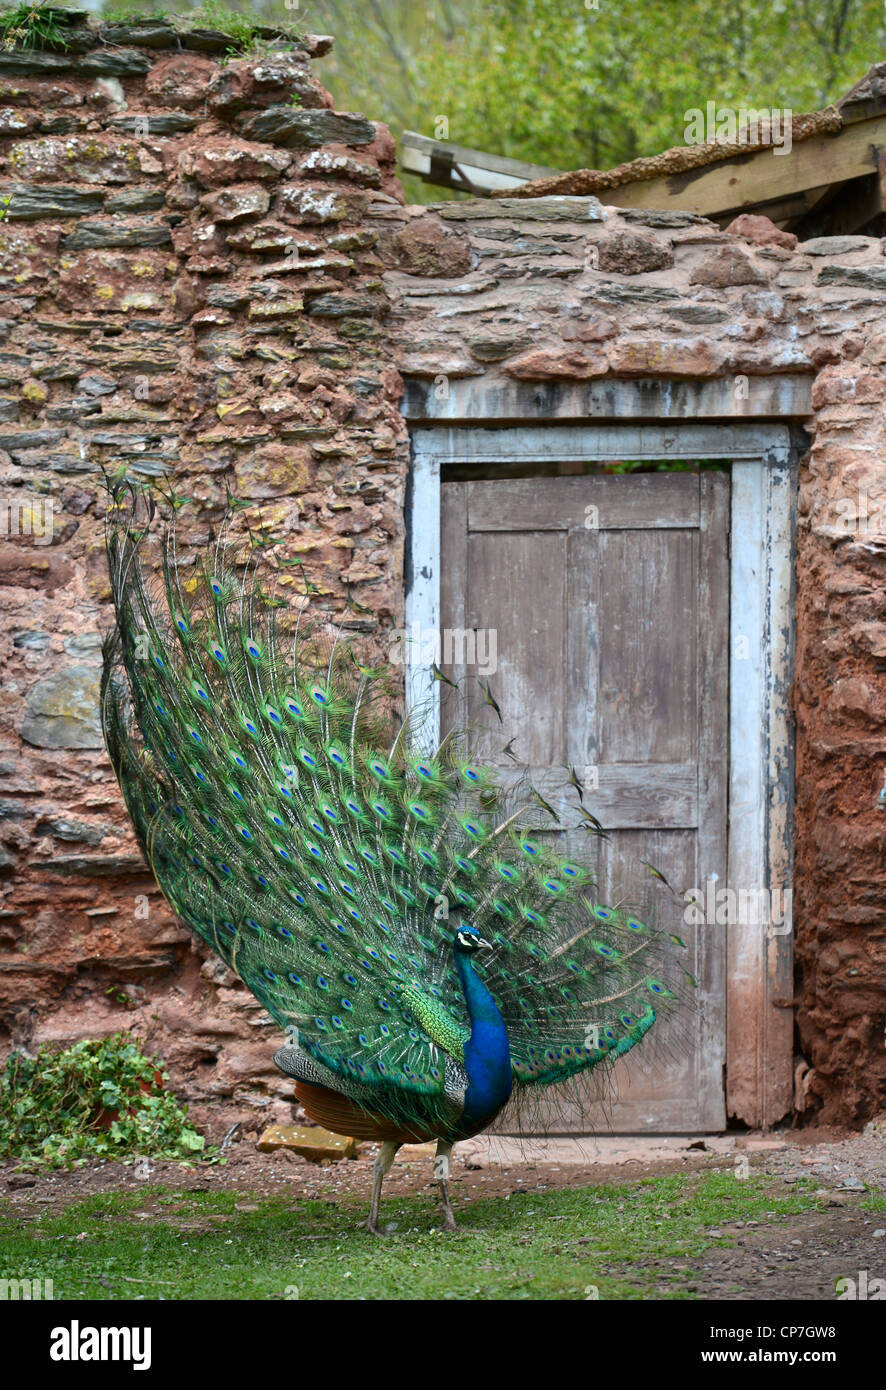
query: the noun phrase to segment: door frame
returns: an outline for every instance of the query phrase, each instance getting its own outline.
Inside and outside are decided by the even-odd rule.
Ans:
[[[440,633],[441,470],[449,464],[500,465],[553,461],[720,458],[732,464],[730,543],[729,722],[727,836],[727,886],[792,890],[794,769],[793,732],[789,702],[794,653],[794,559],[796,516],[796,456],[788,424],[759,422],[684,424],[550,424],[529,420],[522,426],[420,426],[412,430],[412,457],[406,508],[406,634],[421,633],[421,640],[407,642],[406,702],[425,706],[429,737],[439,731],[439,691],[423,653],[426,635]],[[774,922],[731,922],[726,926],[727,946],[725,1099],[727,1113],[755,1127],[773,1125],[791,1110],[793,1095],[793,949],[790,915]]]

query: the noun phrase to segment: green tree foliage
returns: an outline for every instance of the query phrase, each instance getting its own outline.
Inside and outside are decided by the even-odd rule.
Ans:
[[[230,0],[232,8],[248,9],[269,24],[293,23],[312,31],[335,34],[336,50],[317,65],[318,75],[333,92],[339,109],[359,110],[389,123],[397,136],[404,128],[555,168],[604,168],[684,142],[685,111],[714,101],[723,106],[789,108],[796,112],[814,110],[841,96],[874,62],[886,57],[886,9],[881,0],[732,0],[722,6],[703,0],[401,0],[292,0],[260,0],[251,6]],[[423,198],[439,198],[439,191],[424,189]]]

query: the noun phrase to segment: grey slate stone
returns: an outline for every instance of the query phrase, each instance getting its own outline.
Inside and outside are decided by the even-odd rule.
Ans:
[[[148,72],[151,66],[150,60],[143,54],[133,49],[125,49],[103,50],[99,49],[78,60],[75,65],[76,72],[80,74],[100,76],[118,76],[139,75]]]
[[[346,113],[337,113],[324,109],[304,110],[283,105],[269,107],[251,118],[243,125],[242,132],[246,138],[278,144],[291,148],[318,148],[327,144],[363,145],[371,143],[376,137],[376,125],[361,115]]]
[[[106,828],[60,816],[44,818],[37,823],[34,830],[35,836],[51,835],[55,838],[74,843],[84,843],[94,846],[99,844],[105,837]]]
[[[40,681],[29,692],[20,733],[23,740],[31,745],[44,748],[97,749],[103,746],[99,709],[99,691],[100,671],[98,666],[71,665]]]
[[[829,284],[874,289],[886,289],[886,264],[853,267],[829,266],[823,267],[816,277],[816,284],[823,285]]]
[[[165,205],[165,192],[146,186],[127,189],[108,199],[104,209],[108,212],[146,213],[157,210]]]
[[[858,251],[869,250],[876,244],[875,239],[862,236],[840,235],[815,237],[801,243],[795,248],[798,253],[815,256],[832,256],[848,254]]]
[[[176,41],[176,30],[170,25],[148,18],[143,21],[136,21],[131,23],[117,22],[109,22],[101,26],[101,37],[104,42],[113,45],[128,45],[158,49],[174,47]]]
[[[0,75],[23,75],[50,76],[58,72],[71,69],[71,57],[61,53],[52,53],[39,50],[14,49],[0,52]]]
[[[13,646],[17,649],[40,651],[44,650],[49,646],[51,639],[51,634],[38,630],[24,630],[16,633],[13,639]]]
[[[89,248],[123,248],[160,246],[171,244],[171,231],[165,223],[154,221],[128,225],[114,221],[81,221],[74,231],[63,239],[63,248],[68,251]]]
[[[56,185],[42,186],[15,184],[0,190],[4,196],[11,196],[6,217],[9,221],[37,219],[56,216],[71,217],[97,212],[102,206],[104,195],[100,190],[90,191]]]
[[[197,115],[182,113],[147,113],[143,115],[121,115],[113,117],[108,123],[113,129],[138,135],[171,135],[189,131],[195,128],[202,118]],[[147,120],[147,129],[144,128]]]
[[[470,199],[437,205],[434,211],[446,220],[479,220],[538,221],[601,222],[606,220],[602,205],[597,197],[587,196],[551,196],[535,198]]]

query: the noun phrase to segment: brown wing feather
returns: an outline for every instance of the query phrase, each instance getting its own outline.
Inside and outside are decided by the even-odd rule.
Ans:
[[[297,1079],[294,1090],[298,1101],[312,1120],[334,1133],[359,1139],[396,1142],[400,1144],[431,1141],[440,1137],[438,1132],[426,1126],[419,1125],[398,1127],[394,1121],[386,1117],[369,1113],[348,1098],[329,1088]]]

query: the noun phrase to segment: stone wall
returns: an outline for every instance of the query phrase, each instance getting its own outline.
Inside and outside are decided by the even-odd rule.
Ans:
[[[620,381],[639,380],[662,403],[662,380],[712,385],[723,418],[784,415],[784,398],[812,384],[811,448],[801,467],[797,648],[798,797],[796,887],[799,1049],[813,1069],[802,1084],[807,1109],[827,1120],[859,1122],[886,1105],[885,815],[874,810],[886,752],[884,577],[886,532],[876,524],[886,489],[884,434],[886,263],[879,240],[852,237],[797,244],[762,219],[741,219],[727,234],[692,215],[605,210],[593,197],[451,202],[435,209],[403,207],[389,133],[360,115],[337,113],[310,66],[331,41],[307,38],[284,50],[223,63],[216,38],[154,22],[136,29],[78,27],[74,50],[0,55],[1,184],[12,199],[0,233],[0,496],[9,502],[10,534],[0,553],[0,814],[0,1031],[2,1046],[135,1027],[169,1063],[176,1085],[217,1125],[250,1112],[286,1114],[287,1084],[271,1065],[273,1033],[258,1006],[221,965],[194,949],[154,889],[131,840],[97,725],[98,634],[108,621],[99,465],[125,462],[167,473],[217,517],[225,490],[266,501],[269,521],[307,561],[328,610],[377,641],[402,621],[404,501],[409,442],[399,404],[405,379],[412,415],[443,390],[453,419],[470,419],[479,400],[500,419],[553,417],[580,399],[598,417]],[[38,534],[52,503],[52,537]]]
[[[135,1027],[169,1063],[176,1083],[193,1101],[229,1101],[239,1115],[285,1092],[262,1010],[226,969],[194,949],[156,891],[133,842],[102,744],[98,718],[99,635],[109,622],[100,465],[131,464],[148,473],[176,472],[177,487],[205,504],[207,518],[219,516],[225,490],[265,501],[267,521],[308,561],[322,601],[351,628],[371,634],[393,624],[402,607],[402,506],[407,431],[396,405],[400,388],[382,328],[386,304],[367,206],[372,196],[399,197],[391,135],[360,114],[338,114],[310,67],[332,42],[314,38],[249,59],[221,60],[230,38],[153,23],[138,28],[77,26],[68,51],[0,53],[0,182],[10,205],[0,229],[0,488],[10,525],[0,553],[1,671],[0,750],[0,1036],[5,1047]]]

